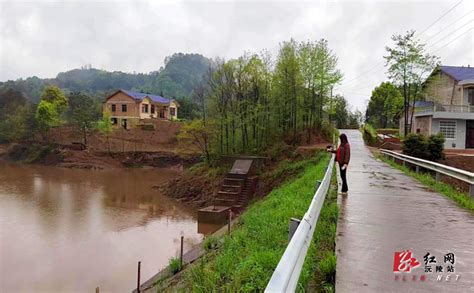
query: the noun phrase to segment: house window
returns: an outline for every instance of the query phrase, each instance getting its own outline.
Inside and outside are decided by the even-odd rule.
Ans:
[[[127,105],[126,104],[122,104],[122,112],[127,112]]]
[[[170,107],[170,116],[175,116],[176,110],[174,107]]]
[[[111,123],[114,125],[118,124],[117,123],[117,118],[111,118]]]
[[[456,138],[456,121],[440,121],[440,133],[442,133],[443,134],[445,139],[448,140],[455,140]]]
[[[116,112],[116,105],[114,104],[111,105],[111,110],[112,112]]]
[[[148,104],[143,104],[142,107],[142,113],[148,113]]]
[[[474,88],[468,88],[468,103],[473,106],[474,106]]]

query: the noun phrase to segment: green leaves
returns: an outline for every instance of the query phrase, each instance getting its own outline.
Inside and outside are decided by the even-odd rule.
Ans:
[[[41,96],[41,100],[37,107],[35,116],[37,123],[38,128],[40,132],[44,135],[46,135],[50,128],[60,126],[63,122],[62,115],[67,108],[68,102],[66,97],[64,93],[57,87],[53,86],[48,86],[43,92]]]
[[[112,131],[112,127],[111,114],[107,109],[106,111],[104,111],[102,119],[97,123],[97,128],[101,134],[108,136]]]
[[[378,128],[398,127],[398,120],[403,110],[403,98],[399,90],[390,82],[383,82],[373,90],[367,109],[366,116],[367,121]]]
[[[415,38],[415,30],[406,31],[405,35],[395,34],[392,37],[393,42],[395,43],[393,47],[385,47],[388,54],[385,58],[389,76],[393,83],[400,86],[403,90],[405,125],[405,135],[412,130],[407,128],[412,125],[413,115],[413,110],[410,118],[409,114],[410,101],[413,108],[416,99],[422,87],[422,84],[433,70],[439,63],[439,58],[433,55],[426,53],[424,46],[419,40]]]

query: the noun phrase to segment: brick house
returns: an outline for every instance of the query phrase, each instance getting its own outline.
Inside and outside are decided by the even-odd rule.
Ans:
[[[104,111],[108,110],[111,114],[112,125],[120,126],[126,129],[142,124],[153,121],[153,119],[172,120],[178,119],[178,110],[180,106],[175,100],[166,98],[156,95],[135,92],[123,90],[118,90],[106,98],[104,105]]]
[[[445,136],[445,149],[459,149],[474,148],[474,68],[461,66],[438,66],[432,73],[423,86],[423,91],[426,101],[420,101],[415,103],[415,111],[413,115],[413,123],[412,132],[421,133],[427,135],[436,134],[440,132]],[[404,125],[403,116],[400,120],[400,132],[403,133]]]

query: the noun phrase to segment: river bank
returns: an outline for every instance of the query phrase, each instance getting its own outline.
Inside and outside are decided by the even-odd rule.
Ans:
[[[194,164],[199,161],[199,156],[191,153],[187,154],[179,154],[172,150],[162,151],[113,152],[83,149],[75,149],[69,146],[53,144],[35,143],[16,143],[14,144],[6,144],[0,145],[0,161],[39,165],[52,166],[77,169],[97,169],[101,170],[106,169],[129,168],[154,168],[173,167],[181,170]]]
[[[205,254],[199,259],[174,276],[157,282],[151,292],[158,292],[193,291],[233,291],[237,290],[254,291],[260,291],[264,289],[287,244],[288,222],[289,217],[299,217],[305,212],[314,192],[314,185],[317,180],[322,178],[328,161],[328,155],[321,152],[309,159],[296,162],[282,162],[277,170],[298,170],[293,176],[285,177],[285,182],[271,191],[265,198],[251,204],[245,212],[237,219],[230,235],[210,236],[206,238],[202,244]],[[338,210],[336,201],[337,197],[337,187],[334,176],[331,189],[324,204],[315,234],[314,242],[318,247],[317,251],[312,243],[300,281],[303,288],[310,288],[322,291],[334,285],[335,262],[334,243]],[[275,171],[272,176],[283,173]]]

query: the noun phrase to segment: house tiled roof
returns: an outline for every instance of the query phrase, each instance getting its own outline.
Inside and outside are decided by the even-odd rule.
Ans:
[[[171,100],[167,98],[157,95],[148,94],[144,93],[132,92],[134,91],[120,90],[123,92],[132,97],[136,100],[142,100],[146,97],[148,97],[154,102],[160,103],[163,104],[169,104]]]
[[[457,81],[460,81],[470,79],[474,79],[474,67],[470,67],[450,66],[440,66],[441,71],[445,73]]]

